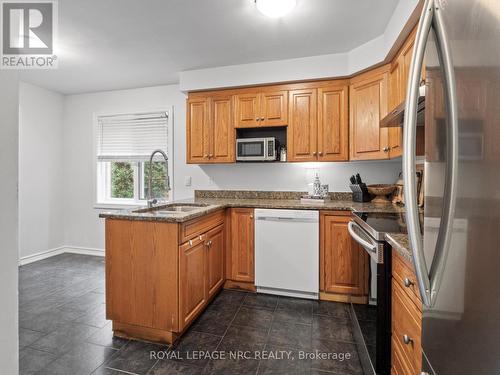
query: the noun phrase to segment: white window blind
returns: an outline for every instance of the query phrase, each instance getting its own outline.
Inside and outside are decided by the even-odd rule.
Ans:
[[[147,113],[124,115],[100,116],[97,119],[97,161],[148,161],[153,150],[160,149],[168,154],[168,113],[164,112]]]

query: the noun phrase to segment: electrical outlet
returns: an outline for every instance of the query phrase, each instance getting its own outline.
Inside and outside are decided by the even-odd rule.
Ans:
[[[211,186],[215,185],[214,184],[214,181],[212,177],[209,177],[208,181],[208,185]]]
[[[185,186],[188,187],[192,185],[192,180],[191,176],[185,176]]]

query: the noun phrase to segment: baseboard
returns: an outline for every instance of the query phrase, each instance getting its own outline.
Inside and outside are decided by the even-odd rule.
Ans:
[[[64,251],[62,252],[67,253],[86,255],[99,256],[104,257],[105,255],[105,250],[103,249],[74,246],[67,246],[63,247]]]
[[[19,264],[20,266],[29,264],[38,261],[62,254],[67,253],[97,256],[105,257],[105,250],[103,249],[91,248],[75,246],[63,246],[60,247],[41,252],[23,257],[19,258]]]
[[[41,252],[23,257],[22,256],[19,260],[19,265],[24,265],[38,261],[58,255],[64,253],[64,247],[59,247],[57,248],[51,249]]]

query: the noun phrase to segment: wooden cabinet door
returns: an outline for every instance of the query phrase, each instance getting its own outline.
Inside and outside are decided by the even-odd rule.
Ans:
[[[261,94],[260,101],[260,126],[282,126],[287,125],[288,121],[288,91],[279,91],[277,92],[265,92]]]
[[[392,63],[389,75],[389,87],[388,104],[389,112],[392,111],[404,101],[404,89],[402,89],[402,82],[404,75],[404,65],[401,56]],[[402,155],[402,127],[390,127],[388,130],[388,136],[390,159]]]
[[[179,251],[179,308],[180,326],[181,330],[191,322],[205,306],[207,302],[206,275],[206,256],[205,235],[186,243],[180,246]]]
[[[207,278],[207,292],[208,298],[212,297],[219,289],[222,285],[224,281],[224,237],[225,239],[224,225],[220,225],[207,233],[206,245],[207,249],[207,268],[206,272]]]
[[[406,92],[408,87],[408,83],[410,71],[410,67],[413,53],[414,42],[415,40],[415,35],[412,35],[407,41],[401,52],[400,59],[401,59],[401,63],[403,67],[401,74],[400,95],[400,103],[404,101],[406,96]]]
[[[348,133],[349,129],[348,122],[348,86],[339,86],[341,87],[323,88],[318,88],[318,159],[321,161],[344,161],[349,159],[348,150]]]
[[[254,93],[241,94],[235,96],[235,127],[255,127],[260,125],[260,109],[261,111],[260,102],[260,94],[256,92]]]
[[[320,214],[320,281],[321,289],[327,293],[331,293],[361,296],[367,295],[368,279],[368,261],[366,251],[357,244],[350,235],[347,228],[349,221],[351,220],[349,216],[341,216],[326,214]]]
[[[245,208],[235,208],[230,211],[231,229],[231,249],[230,253],[231,273],[229,278],[235,281],[254,282],[254,210]]]
[[[404,100],[404,96],[402,96],[403,89],[402,88],[402,82],[404,74],[404,65],[401,56],[399,56],[391,63],[391,68],[389,74],[388,102],[388,112],[392,111]]]
[[[368,160],[387,159],[389,156],[388,139],[388,128],[380,128],[380,120],[387,115],[388,72],[379,70],[368,73],[362,77],[360,81],[356,80],[350,87],[350,160]]]
[[[210,101],[210,123],[211,127],[210,138],[210,142],[211,146],[209,156],[210,163],[226,163],[235,162],[235,134],[232,121],[233,117],[232,108],[232,100],[231,96],[213,96]]]
[[[288,157],[290,161],[317,161],[317,89],[308,89],[306,90],[294,90],[289,92],[289,109],[288,144]]]
[[[187,146],[187,163],[209,163],[210,138],[209,113],[209,100],[206,98],[192,98],[187,100],[187,126],[186,130]]]
[[[389,146],[389,154],[391,159],[402,155],[403,143],[403,134],[402,127],[390,127],[392,128],[388,128]]]

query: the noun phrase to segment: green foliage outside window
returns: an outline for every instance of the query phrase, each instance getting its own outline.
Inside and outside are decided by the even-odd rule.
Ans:
[[[154,161],[152,167],[152,181],[151,185],[153,194],[152,193],[152,198],[168,198],[166,195],[166,183],[165,162],[158,162]],[[148,186],[149,166],[149,162],[143,162],[142,165],[144,169],[144,179],[143,183],[144,189],[144,197],[140,197],[145,200],[148,195]]]
[[[114,198],[123,198],[134,199],[134,173],[133,168],[131,163],[125,162],[112,162],[111,165],[111,196]]]
[[[144,180],[140,182],[142,189],[139,189],[141,195],[139,199],[143,200],[147,199],[148,189],[149,162],[134,163],[126,162],[111,162],[111,198],[134,199],[134,167],[138,168],[143,171]],[[166,194],[166,182],[165,163],[154,161],[152,168],[152,173],[153,177],[151,186],[153,191],[152,198],[169,198]]]

